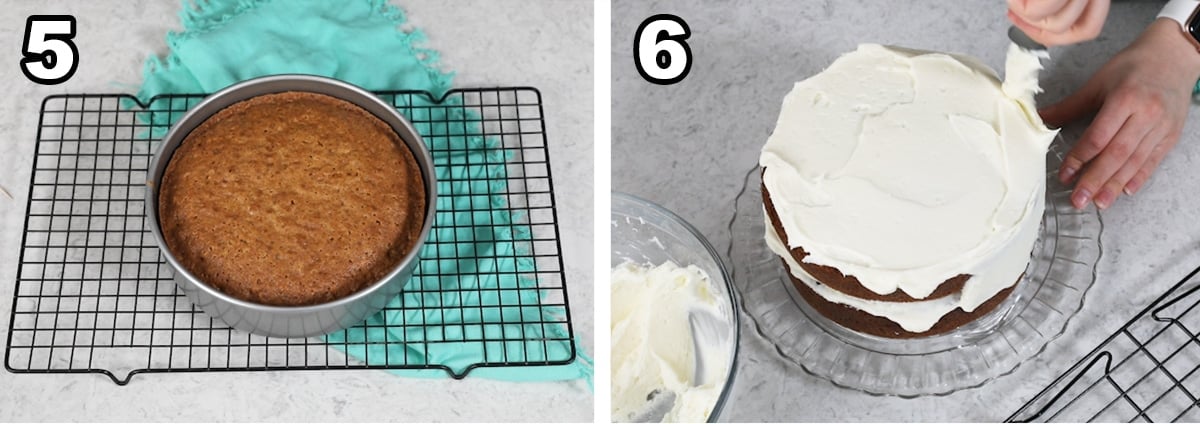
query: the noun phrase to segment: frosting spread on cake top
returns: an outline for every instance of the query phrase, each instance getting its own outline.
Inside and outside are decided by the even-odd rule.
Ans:
[[[889,294],[898,289],[918,300],[929,296],[942,282],[960,274],[971,274],[957,303],[968,312],[1017,280],[1026,267],[1042,214],[1045,183],[1045,155],[1057,132],[1047,128],[1037,115],[1032,96],[1039,90],[1036,77],[1041,64],[1035,54],[1010,46],[1004,83],[988,67],[969,57],[866,44],[839,58],[824,71],[796,85],[785,98],[776,127],[762,151],[763,183],[770,194],[790,248],[804,247],[805,262],[834,267],[877,294]]]

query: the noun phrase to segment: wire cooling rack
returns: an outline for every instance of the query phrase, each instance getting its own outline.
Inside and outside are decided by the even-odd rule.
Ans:
[[[1200,309],[1200,280],[1198,267],[1060,376],[1010,417],[1008,421],[1031,422],[1063,421],[1068,422],[1113,422],[1200,421]]]
[[[575,358],[574,336],[568,306],[540,94],[534,88],[456,89],[439,98],[417,91],[376,92],[411,120],[430,146],[441,182],[472,182],[446,172],[456,157],[501,157],[482,166],[499,166],[501,203],[476,205],[479,193],[439,193],[439,200],[466,201],[472,209],[456,214],[449,233],[488,231],[505,224],[510,234],[520,228],[531,236],[515,241],[507,259],[495,251],[487,257],[462,257],[458,236],[426,248],[416,275],[442,282],[436,287],[405,287],[417,300],[384,310],[418,318],[375,325],[365,323],[344,331],[385,330],[400,338],[405,354],[375,359],[345,355],[346,351],[370,355],[372,342],[348,342],[362,337],[272,339],[231,329],[193,306],[173,284],[173,275],[143,223],[146,168],[169,124],[202,99],[205,95],[165,95],[144,104],[129,95],[59,95],[47,97],[42,104],[30,193],[6,350],[5,368],[17,373],[101,373],[122,386],[138,373],[166,372],[344,369],[442,369],[456,379],[479,367],[569,364]],[[454,349],[455,345],[482,348],[484,358],[457,369],[406,352]],[[443,261],[480,262],[475,275],[440,274]],[[523,268],[519,275],[498,275],[500,267],[481,264],[503,260],[532,262],[532,272]],[[536,303],[526,303],[529,296],[515,296],[520,304],[503,305],[504,291],[537,290]],[[532,287],[470,285],[464,278],[528,282]],[[466,135],[496,141],[492,146],[447,141]],[[516,222],[491,222],[491,212],[497,209],[511,212]],[[462,155],[485,147],[492,155]],[[497,184],[484,174],[486,186]],[[484,314],[486,308],[503,312]]]

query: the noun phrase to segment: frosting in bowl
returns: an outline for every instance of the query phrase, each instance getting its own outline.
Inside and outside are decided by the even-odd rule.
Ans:
[[[673,402],[666,402],[662,422],[702,422],[708,419],[725,385],[729,362],[730,340],[719,338],[698,330],[695,321],[707,318],[726,327],[732,323],[721,310],[728,307],[715,292],[706,272],[694,265],[681,266],[668,261],[658,265],[640,265],[628,261],[612,269],[612,314],[611,318],[612,362],[612,416],[615,421],[629,421],[641,418],[654,403],[651,398],[674,395]]]

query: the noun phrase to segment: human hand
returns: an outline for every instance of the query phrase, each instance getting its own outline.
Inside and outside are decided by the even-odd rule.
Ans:
[[[1092,201],[1101,209],[1109,207],[1121,193],[1132,195],[1138,191],[1178,140],[1188,113],[1193,86],[1200,75],[1200,55],[1173,20],[1161,18],[1154,22],[1132,43],[1113,57],[1077,91],[1058,103],[1042,109],[1039,113],[1047,123],[1058,126],[1098,110],[1095,118],[1065,158],[1057,176],[1065,185],[1078,178],[1070,200],[1076,208],[1082,208]]]
[[[1093,39],[1099,35],[1106,19],[1109,8],[1110,0],[1008,0],[1008,18],[1029,37],[1042,44],[1048,46],[1071,44]]]

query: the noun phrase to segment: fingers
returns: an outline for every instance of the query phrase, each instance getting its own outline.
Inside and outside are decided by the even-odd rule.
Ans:
[[[1067,7],[1073,0],[1008,0],[1009,9],[1024,19],[1036,22],[1054,15]]]
[[[1109,207],[1120,194],[1132,195],[1132,191],[1127,189],[1128,184],[1135,174],[1139,172],[1148,159],[1150,155],[1158,145],[1162,144],[1162,140],[1165,135],[1165,131],[1153,130],[1147,134],[1128,159],[1112,177],[1105,183],[1096,196],[1095,201],[1096,205],[1102,209]]]
[[[1115,100],[1104,103],[1100,111],[1073,148],[1068,152],[1059,171],[1059,180],[1065,184],[1070,183],[1083,166],[1105,150],[1121,128],[1125,126],[1131,112],[1120,101]],[[1085,194],[1086,199],[1081,203],[1086,204],[1096,192],[1090,191]],[[1093,190],[1097,187],[1089,187]],[[1079,195],[1078,188],[1076,195]]]
[[[1039,23],[1042,28],[1052,33],[1063,33],[1069,31],[1081,18],[1090,1],[1088,0],[1069,0],[1065,6],[1053,14],[1043,18]]]
[[[1135,114],[1129,118],[1114,137],[1106,143],[1101,152],[1092,159],[1084,160],[1088,167],[1079,179],[1071,198],[1073,205],[1078,208],[1083,208],[1089,202],[1094,200],[1097,206],[1103,209],[1109,207],[1122,187],[1111,192],[1103,191],[1103,187],[1131,157],[1155,124],[1142,114]]]
[[[1151,175],[1165,157],[1167,153],[1174,144],[1169,142],[1167,143],[1158,143],[1152,150],[1147,160],[1142,164],[1141,168],[1137,171],[1126,185],[1124,189],[1127,195],[1132,195],[1138,192],[1148,180]],[[1177,140],[1178,136],[1173,137],[1168,140]]]
[[[1103,27],[1109,8],[1109,0],[1055,0],[1051,5],[1043,6],[1044,1],[1031,1],[1023,9],[1042,12],[1052,7],[1058,7],[1053,11],[1045,14],[1023,12],[1021,6],[1014,6],[1012,1],[1007,15],[1011,21],[1031,38],[1047,46],[1052,46],[1076,43],[1093,39],[1098,36]]]
[[[1011,9],[1007,12],[1007,16],[1011,22],[1031,38],[1040,43],[1045,44],[1043,40],[1044,36],[1044,30],[1023,18]]]
[[[1078,31],[1083,38],[1080,41],[1090,40],[1095,38],[1101,33],[1108,14],[1110,4],[1108,0],[1089,0],[1086,5],[1080,18],[1067,31]]]

